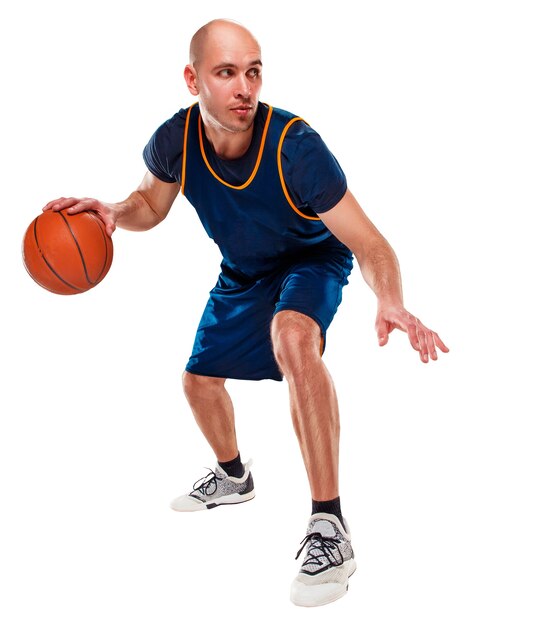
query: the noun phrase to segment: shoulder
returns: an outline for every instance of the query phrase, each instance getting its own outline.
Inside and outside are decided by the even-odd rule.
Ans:
[[[188,109],[181,109],[174,114],[160,125],[153,133],[143,151],[143,158],[150,172],[165,182],[171,182],[178,181],[181,171],[181,161],[183,149],[183,141],[184,131]]]
[[[277,107],[272,107],[272,117],[281,122],[286,129],[286,139],[294,142],[301,141],[307,137],[320,138],[320,136],[305,120],[302,116],[284,109]]]
[[[343,197],[347,186],[346,177],[337,160],[318,132],[309,125],[305,120],[285,111],[291,122],[284,135],[279,158],[282,165],[285,181],[294,198],[298,207],[307,207],[316,213],[322,213],[333,207]]]
[[[159,125],[150,138],[146,149],[155,151],[168,153],[172,151],[175,152],[179,149],[181,150],[183,145],[183,138],[188,109],[183,108],[176,112],[169,118]]]
[[[295,113],[286,110],[278,107],[272,107],[272,119],[281,124],[284,128],[287,127],[287,136],[296,137],[300,136],[307,131],[309,132],[310,128],[303,118]],[[264,106],[268,108],[269,104]]]
[[[179,134],[183,134],[189,108],[182,108],[161,124],[154,133],[154,135],[169,136],[173,136]]]
[[[279,131],[279,137],[282,142],[281,147],[281,152],[284,157],[293,159],[298,151],[302,152],[314,149],[317,150],[325,146],[319,134],[300,116],[292,112],[276,107],[272,107],[272,117],[275,121]]]

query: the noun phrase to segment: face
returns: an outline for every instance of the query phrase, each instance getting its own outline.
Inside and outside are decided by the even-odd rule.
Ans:
[[[228,29],[208,36],[200,57],[193,66],[187,66],[185,72],[186,81],[191,94],[199,96],[199,104],[204,123],[219,131],[235,133],[244,132],[251,128],[256,112],[262,81],[262,68],[260,48],[249,33],[235,29]]]

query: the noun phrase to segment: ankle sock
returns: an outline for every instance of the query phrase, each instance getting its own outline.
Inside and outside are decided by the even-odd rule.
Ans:
[[[245,470],[243,465],[241,461],[240,453],[238,453],[237,457],[229,461],[224,462],[218,461],[220,466],[227,474],[229,476],[240,478],[243,476]]]
[[[340,497],[338,496],[337,498],[330,500],[324,501],[320,501],[312,500],[312,515],[316,513],[326,513],[335,515],[340,521],[344,527],[344,523],[341,511],[340,502]]]

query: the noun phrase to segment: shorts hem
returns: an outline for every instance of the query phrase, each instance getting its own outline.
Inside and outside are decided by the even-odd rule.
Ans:
[[[196,371],[193,367],[186,367],[185,371],[192,374],[197,375],[209,377],[221,378],[235,380],[257,381],[268,380],[273,380],[279,382],[283,381],[283,376],[276,374],[272,375],[252,376],[243,376],[211,374],[200,371]]]

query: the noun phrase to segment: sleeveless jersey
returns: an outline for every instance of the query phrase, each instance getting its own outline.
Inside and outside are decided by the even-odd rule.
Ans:
[[[316,255],[331,249],[350,260],[351,252],[334,237],[317,215],[307,209],[298,209],[291,200],[283,176],[281,164],[281,147],[286,134],[291,125],[302,120],[287,111],[269,106],[256,162],[249,178],[242,185],[232,185],[218,176],[211,166],[206,154],[203,136],[204,132],[198,104],[194,104],[189,108],[185,125],[182,170],[182,192],[196,210],[207,233],[218,245],[223,256],[222,267],[227,267],[248,278],[256,278],[278,269],[295,260],[304,259],[312,253]]]

